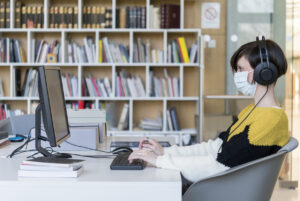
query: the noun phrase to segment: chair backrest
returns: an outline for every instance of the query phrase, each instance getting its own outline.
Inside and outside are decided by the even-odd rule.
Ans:
[[[202,179],[190,186],[190,187],[183,196],[183,201],[242,201],[269,201],[271,197],[282,163],[286,154],[294,149],[299,145],[295,138],[291,137],[289,143],[286,145],[276,153],[266,157],[240,165],[218,174]]]

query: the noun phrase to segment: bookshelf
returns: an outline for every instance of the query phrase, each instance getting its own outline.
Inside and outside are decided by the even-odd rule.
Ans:
[[[90,102],[98,109],[101,102],[114,102],[116,106],[116,119],[120,118],[123,106],[126,102],[129,106],[129,124],[128,129],[120,131],[116,130],[109,130],[107,135],[124,135],[128,136],[143,135],[170,135],[181,139],[182,135],[189,134],[196,136],[199,142],[202,138],[202,115],[203,67],[203,49],[200,29],[186,28],[185,23],[187,16],[192,20],[192,16],[186,15],[185,0],[178,0],[174,3],[180,6],[180,28],[172,29],[153,29],[149,28],[150,13],[149,15],[150,5],[159,5],[163,3],[173,3],[173,1],[143,0],[105,0],[101,1],[91,0],[69,0],[65,1],[53,0],[38,1],[34,0],[19,0],[22,4],[32,6],[43,6],[43,28],[15,28],[15,12],[10,12],[10,28],[0,28],[0,37],[16,38],[20,41],[27,60],[19,63],[9,62],[0,63],[0,71],[4,92],[4,97],[0,97],[0,102],[11,105],[12,109],[21,109],[28,114],[32,113],[34,105],[38,102],[38,97],[19,96],[15,95],[16,77],[16,69],[20,70],[22,83],[24,82],[26,69],[35,68],[42,65],[47,66],[59,66],[63,73],[70,73],[78,78],[78,96],[66,97],[66,102],[71,103],[81,100]],[[144,6],[146,10],[146,28],[116,28],[116,9],[127,6]],[[116,75],[123,70],[140,77],[146,93],[146,97],[138,97],[116,96]],[[83,10],[84,6],[104,6],[112,11],[112,28],[83,28]],[[128,63],[107,62],[99,63],[99,46],[98,41],[105,37],[115,43],[120,43],[128,47],[129,59]],[[188,48],[193,44],[198,45],[196,62],[188,63],[172,63],[168,61],[168,43],[179,37],[184,37]],[[154,97],[150,96],[150,71],[157,77],[163,77],[166,68],[170,77],[178,77],[178,84],[179,92],[177,97],[167,96]],[[67,6],[79,9],[77,18],[78,28],[50,28],[49,19],[51,6]],[[90,37],[95,45],[95,62],[90,63],[84,62],[69,62],[68,55],[68,41],[72,40],[79,45],[84,45],[83,37]],[[112,93],[111,97],[86,96],[82,95],[82,80],[91,73],[97,79],[107,77],[111,85]],[[59,55],[60,59],[58,63],[35,62],[33,40],[37,41],[44,40],[50,44],[55,40],[59,42],[61,47]],[[139,37],[143,43],[149,41],[153,49],[161,50],[164,54],[162,62],[133,62],[133,48]],[[137,128],[139,121],[143,118],[154,118],[161,114],[163,124],[161,130],[157,131],[141,130]],[[171,106],[176,108],[181,130],[177,131],[167,131],[167,117],[166,112]],[[16,0],[10,0],[10,10],[15,10]]]

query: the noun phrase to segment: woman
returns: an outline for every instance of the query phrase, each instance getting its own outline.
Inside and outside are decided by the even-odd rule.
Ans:
[[[286,114],[277,101],[274,89],[277,79],[287,71],[287,63],[284,54],[279,46],[274,41],[264,39],[261,41],[255,41],[242,45],[234,54],[231,59],[231,66],[234,73],[234,81],[239,91],[246,95],[254,96],[254,104],[251,104],[242,110],[231,126],[225,131],[219,134],[219,138],[191,146],[182,147],[174,146],[167,148],[162,148],[158,142],[152,139],[146,141],[144,138],[140,143],[139,150],[133,152],[129,157],[129,161],[136,159],[141,159],[157,167],[162,168],[180,170],[183,176],[189,181],[194,182],[200,179],[226,170],[232,167],[266,156],[276,152],[287,143],[289,139],[288,128],[288,122]],[[260,81],[254,76],[254,71],[261,62],[266,62],[267,58],[272,65],[274,64],[277,71],[277,76],[273,79],[271,84],[259,84]],[[264,45],[268,52],[264,52],[260,45]],[[259,82],[254,81],[255,78]]]

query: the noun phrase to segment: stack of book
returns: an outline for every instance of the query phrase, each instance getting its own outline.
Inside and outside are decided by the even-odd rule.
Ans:
[[[116,28],[146,28],[146,7],[128,6],[127,7],[116,9]]]
[[[84,45],[81,46],[75,43],[74,41],[70,40],[69,39],[68,46],[68,62],[71,63],[95,63],[96,61],[96,48],[95,43],[94,43],[92,38],[90,37],[84,37],[83,40]]]
[[[69,109],[95,109],[96,107],[95,108],[95,103],[90,101],[86,101],[80,100],[78,101],[66,102],[66,108]]]
[[[112,9],[106,8],[102,6],[84,6],[82,12],[82,27],[85,28],[112,28]]]
[[[154,74],[153,71],[150,71],[150,96],[153,97],[179,97],[180,95],[180,79],[177,77],[173,77],[169,76],[166,68],[164,68],[164,73],[165,77],[164,78],[162,77],[160,78],[153,75]]]
[[[180,28],[180,5],[162,4],[159,6],[155,6],[151,5],[150,8],[150,17],[151,15],[150,22],[150,28],[158,29],[159,28],[164,28],[162,29],[169,28]]]
[[[171,107],[168,111],[167,109],[167,130],[170,131],[178,131],[180,130],[179,121],[178,123],[178,118],[175,107]]]
[[[0,2],[0,28],[10,28],[10,0],[4,0]]]
[[[83,171],[83,160],[67,159],[60,159],[58,158],[52,161],[53,160],[46,160],[48,159],[44,157],[41,157],[37,158],[23,161],[19,168],[18,172],[18,176],[21,177],[49,177],[58,178],[63,177],[61,178],[78,177]]]
[[[161,117],[160,115],[156,118],[158,119],[143,118],[145,119],[140,120],[139,127],[140,129],[145,130],[159,131],[162,130],[163,126],[163,122]]]
[[[196,62],[197,58],[198,47],[196,44],[192,44],[192,47],[188,49],[184,37],[179,37],[175,40],[172,40],[170,44],[168,44],[168,50],[167,48],[168,53],[167,57],[167,61],[171,63],[192,63]]]
[[[51,6],[49,10],[49,24],[50,28],[78,28],[78,7],[73,7],[59,6],[61,7],[55,6]]]
[[[0,62],[26,62],[26,57],[21,45],[21,43],[18,39],[6,38],[1,38],[0,41]]]
[[[26,70],[26,72],[24,80],[22,87],[20,86],[16,86],[17,90],[21,90],[21,96],[37,97],[38,95],[38,81],[37,70],[32,68],[30,68]],[[18,82],[17,85],[19,85]]]
[[[129,73],[128,74],[125,70],[121,70],[123,71],[119,72],[116,78],[116,86],[115,84],[116,90],[115,89],[117,98],[118,97],[124,97],[122,96],[130,97],[128,96],[135,97],[145,97],[146,95],[142,80],[141,79],[139,76],[135,76],[135,77]]]
[[[97,79],[95,78],[90,74],[82,80],[82,95],[84,96],[88,96],[93,97],[91,96],[98,97],[112,97],[113,94],[112,93],[111,85],[108,77],[106,77],[102,79]]]
[[[44,10],[43,6],[26,6],[21,3],[21,1],[16,1],[15,8],[15,28],[43,28],[44,26]]]
[[[123,63],[128,63],[129,61],[129,47],[119,43],[117,44],[112,43],[114,42],[109,41],[107,37],[105,37],[99,40],[99,63]]]
[[[12,116],[24,115],[24,112],[23,111],[19,109],[15,110],[11,110],[10,107],[10,106],[11,105],[7,104],[0,103],[0,120],[6,119],[11,117]]]
[[[32,41],[32,51],[33,61],[37,63],[45,63],[43,62],[52,63],[59,63],[61,60],[61,55],[60,57],[61,51],[61,46],[59,41],[58,40],[54,40],[50,45],[47,41],[43,40],[39,41],[36,45],[36,42],[34,38]]]
[[[62,79],[63,89],[65,97],[78,97],[79,95],[78,84],[78,80],[77,76],[72,75],[69,73],[62,73]]]
[[[163,63],[164,59],[163,50],[159,50],[151,49],[150,40],[148,40],[147,39],[146,44],[142,42],[141,38],[137,38],[137,42],[134,42],[133,57],[133,62],[145,62],[150,63],[148,62],[157,63]]]

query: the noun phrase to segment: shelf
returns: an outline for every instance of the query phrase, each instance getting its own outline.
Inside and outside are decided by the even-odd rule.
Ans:
[[[204,98],[207,99],[228,99],[226,100],[234,99],[232,100],[241,99],[252,99],[254,98],[250,96],[236,95],[205,95]]]

